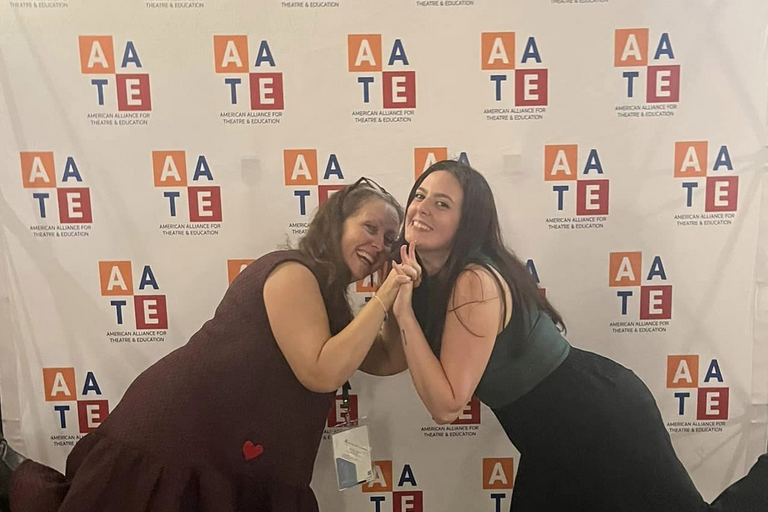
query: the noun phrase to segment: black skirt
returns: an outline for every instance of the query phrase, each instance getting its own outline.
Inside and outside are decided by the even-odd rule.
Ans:
[[[513,492],[511,510],[515,512],[543,511],[628,512],[696,512],[700,511],[747,512],[768,511],[768,457],[762,456],[749,475],[729,488],[710,506],[702,498],[675,452],[653,396],[644,383],[630,370],[611,360],[592,353],[572,348],[566,360],[532,391],[513,403],[494,412],[510,439],[522,454]]]

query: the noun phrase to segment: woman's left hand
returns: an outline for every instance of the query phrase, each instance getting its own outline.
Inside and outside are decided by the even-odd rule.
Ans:
[[[414,288],[418,288],[422,281],[422,269],[417,260],[416,253],[416,242],[414,241],[409,244],[401,246],[400,250],[402,263],[412,268],[416,273],[416,277],[413,278],[414,284]]]
[[[393,265],[394,270],[400,275],[407,275],[412,278],[410,282],[402,284],[399,289],[393,307],[393,312],[396,318],[400,319],[405,318],[406,315],[413,314],[412,303],[412,297],[414,286],[415,271],[407,265],[395,263]]]

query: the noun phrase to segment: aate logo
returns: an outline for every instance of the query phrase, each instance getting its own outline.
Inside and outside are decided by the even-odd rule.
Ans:
[[[483,490],[491,491],[490,498],[494,504],[494,512],[502,512],[509,509],[504,502],[505,498],[510,498],[513,487],[514,471],[514,459],[510,457],[508,458],[482,458],[482,486]]]
[[[640,320],[669,320],[672,316],[672,285],[655,283],[667,283],[667,278],[661,257],[657,255],[653,259],[645,279],[646,284],[642,284],[642,252],[611,252],[610,258],[609,287],[623,288],[617,291],[617,295],[621,300],[621,316],[627,316],[629,299],[635,296],[639,286],[640,300],[639,316]]]
[[[322,179],[321,185],[318,172],[318,149],[287,149],[283,151],[284,184],[289,187],[296,187],[293,192],[299,203],[299,213],[303,216],[307,216],[307,198],[313,197],[313,190],[318,196],[318,206],[324,204],[330,195],[343,189],[346,185],[342,183],[328,184],[332,177],[336,180],[344,180],[343,171],[336,154],[332,153],[329,154]]]
[[[543,67],[516,69],[516,32],[483,32],[481,36],[481,70],[486,71],[491,71],[490,80],[493,84],[495,101],[500,102],[510,96],[504,92],[507,87],[514,87],[514,105],[519,107],[544,106],[548,105],[548,69]],[[526,42],[519,63],[523,65],[529,65],[532,61],[536,65],[541,65],[542,61],[535,37],[529,36]]]
[[[682,187],[685,191],[686,201],[686,207],[693,208],[695,192],[703,179],[705,186],[705,193],[704,212],[735,212],[738,207],[738,176],[723,176],[722,171],[734,171],[727,145],[722,145],[717,152],[711,170],[713,175],[708,174],[708,161],[709,145],[708,141],[681,141],[675,143],[674,166],[674,178],[682,180]]]
[[[642,72],[646,71],[646,103],[674,103],[679,101],[680,85],[680,64],[670,64],[676,61],[668,32],[662,33],[653,53],[653,64],[649,63],[649,28],[638,28],[634,29],[615,29],[614,54],[614,68],[641,68],[637,70],[628,70],[622,71],[622,77],[626,79],[626,98],[635,98],[638,94],[637,88],[643,81]]]
[[[87,372],[80,395],[82,399],[78,399],[75,375],[75,369],[71,367],[62,368],[43,368],[45,402],[54,402],[53,409],[57,415],[58,424],[61,429],[67,429],[71,422],[71,414],[73,405],[77,410],[77,422],[80,434],[86,434],[94,431],[109,416],[109,405],[108,400],[97,399],[102,393],[93,372]]]
[[[134,303],[135,320],[136,330],[164,330],[168,328],[168,320],[166,300],[166,295],[134,295],[132,265],[130,261],[98,261],[99,270],[101,297],[124,297],[110,300],[110,305],[115,308],[116,322],[119,326],[124,324],[123,308],[128,305],[127,298],[132,298]],[[157,291],[159,287],[154,275],[150,266],[146,265],[143,269],[138,289],[140,291],[150,288]]]
[[[347,415],[350,421],[355,421],[359,419],[358,395],[350,393],[348,396],[348,404],[345,406],[343,402],[343,395],[337,395],[328,413],[326,428],[334,428],[346,422]]]
[[[221,191],[219,186],[188,186],[187,171],[186,151],[179,151],[152,151],[152,159],[154,182],[154,187],[165,189],[170,188],[178,190],[165,190],[162,195],[169,200],[169,216],[176,219],[180,205],[177,201],[182,193],[177,189],[186,190],[184,195],[188,202],[189,222],[222,222],[222,208]],[[199,155],[196,162],[192,182],[196,183],[204,177],[209,183],[214,180],[211,170],[205,155]]]
[[[544,145],[544,182],[554,182],[552,190],[556,197],[558,212],[563,212],[565,208],[565,196],[572,191],[571,185],[575,185],[576,192],[575,205],[575,215],[581,216],[607,215],[609,211],[609,179],[602,178],[604,172],[597,149],[591,148],[582,169],[579,165],[578,144]]]
[[[117,73],[113,42],[112,36],[79,36],[79,50],[81,73],[87,75],[104,75],[113,76],[116,90],[118,111],[151,111],[150,79],[149,74],[135,72],[143,69],[136,47],[132,41],[126,42],[120,65],[121,73]],[[98,105],[103,106],[105,102],[105,89],[110,86],[110,78],[92,78],[91,83],[96,89]]]
[[[213,39],[214,47],[215,69],[216,74],[237,75],[247,75],[248,86],[245,92],[249,102],[251,110],[284,110],[284,97],[283,72],[261,72],[262,69],[272,69],[276,67],[275,60],[267,40],[262,40],[259,44],[253,66],[256,71],[250,73],[249,46],[247,35],[214,35]],[[242,85],[244,76],[224,77],[224,83],[228,90],[231,104],[236,105],[241,104],[243,97],[240,87]]]
[[[255,261],[255,259],[228,259],[227,262],[227,267],[228,285],[231,285],[235,278],[239,276],[246,267]]]
[[[416,147],[414,150],[414,178],[418,179],[429,167],[438,162],[449,159],[447,147]],[[471,166],[467,153],[462,151],[456,160],[466,165]]]
[[[667,389],[674,390],[674,396],[678,403],[678,416],[685,416],[690,410],[688,400],[692,398],[691,394],[695,391],[696,420],[727,420],[729,416],[729,387],[702,387],[712,381],[722,384],[724,381],[717,358],[710,360],[700,387],[699,382],[699,355],[668,355],[667,360]]]
[[[403,464],[397,484],[397,490],[393,490],[393,461],[375,461],[373,469],[374,479],[362,485],[362,493],[369,493],[369,499],[374,505],[373,512],[382,512],[382,503],[388,503],[389,498],[392,502],[392,512],[423,512],[423,491],[417,489],[418,485],[410,464]]]
[[[410,65],[403,43],[400,39],[394,39],[387,63],[387,67],[391,68],[397,65],[404,69],[383,71],[382,48],[382,34],[369,34],[365,35],[351,34],[347,36],[348,62],[348,72],[360,74],[356,81],[362,85],[362,95],[363,103],[367,104],[371,102],[373,96],[380,89],[383,109],[416,109],[416,72],[408,69]],[[382,84],[381,89],[372,87],[372,83],[378,85],[377,76]]]
[[[84,186],[69,186],[73,184],[80,184],[84,181],[73,156],[67,156],[64,165],[61,181],[64,186],[59,187],[56,180],[53,152],[20,152],[22,180],[23,188],[32,190],[31,196],[35,201],[41,219],[48,219],[48,202],[54,189],[57,202],[59,223],[64,224],[92,224],[92,215],[90,189]]]

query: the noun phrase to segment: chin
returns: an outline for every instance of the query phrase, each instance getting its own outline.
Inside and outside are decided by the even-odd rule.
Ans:
[[[412,237],[408,239],[410,243],[415,241],[417,245],[417,249],[429,250],[434,245],[424,233],[419,233],[421,234],[416,234],[412,235]]]
[[[378,269],[380,265],[376,265],[373,267],[358,267],[353,271],[351,272],[352,276],[353,282],[359,281],[375,273]]]
[[[358,268],[351,272],[353,282],[355,282],[365,278],[367,274],[364,274],[365,271],[360,269],[361,268]]]

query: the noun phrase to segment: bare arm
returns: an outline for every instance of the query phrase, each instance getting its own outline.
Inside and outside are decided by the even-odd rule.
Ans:
[[[499,298],[500,291],[490,273],[481,267],[462,273],[456,282],[452,300],[447,313],[439,360],[433,353],[417,321],[409,300],[406,305],[400,304],[395,305],[406,357],[414,385],[420,397],[436,422],[443,424],[452,422],[458,417],[473,394],[487,365],[499,329],[501,313]],[[408,284],[401,288],[401,295],[410,292]]]
[[[384,311],[379,304],[367,304],[350,324],[335,336],[331,336],[328,317],[317,280],[308,268],[297,262],[289,262],[278,266],[268,278],[264,287],[264,300],[271,328],[277,343],[297,378],[307,389],[317,392],[330,392],[339,388],[358,368],[368,353],[383,321]],[[400,284],[410,280],[405,276],[398,276],[393,270],[379,289],[379,296],[387,307],[391,307]]]

